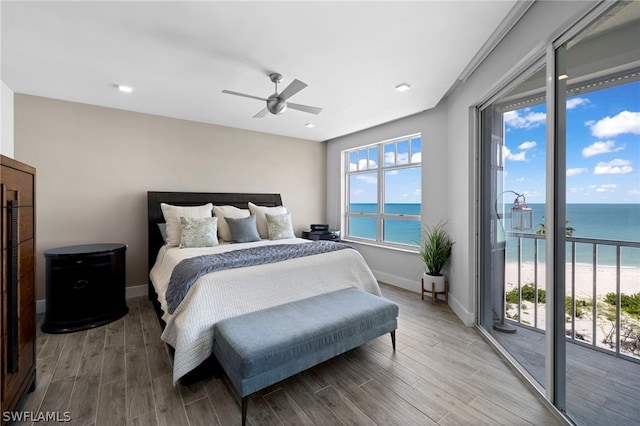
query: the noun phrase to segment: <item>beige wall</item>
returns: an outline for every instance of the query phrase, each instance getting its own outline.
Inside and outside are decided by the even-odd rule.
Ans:
[[[167,191],[234,192],[279,192],[291,213],[297,235],[311,223],[324,222],[326,209],[326,145],[322,143],[119,110],[19,94],[15,94],[15,158],[37,168],[37,300],[45,299],[44,251],[53,247],[100,242],[122,242],[128,244],[127,259],[127,286],[144,285],[147,281],[147,247],[146,192],[150,190]]]

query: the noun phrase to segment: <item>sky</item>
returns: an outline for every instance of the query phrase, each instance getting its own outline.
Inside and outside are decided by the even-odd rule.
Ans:
[[[577,95],[567,99],[567,160],[566,165],[567,203],[640,203],[640,80],[619,86]],[[524,194],[528,203],[545,203],[546,144],[546,106],[542,104],[504,113],[505,139],[504,155],[506,176],[504,188]]]
[[[399,140],[384,144],[382,154],[378,151],[378,145],[349,152],[349,170],[371,170],[371,172],[353,175],[350,179],[350,203],[377,203],[378,185],[377,169],[382,155],[382,167],[400,166],[400,168],[395,168],[384,171],[384,184],[385,204],[394,203],[406,203],[410,204],[421,203],[421,170],[420,166],[422,147],[422,140],[420,136],[414,135],[413,137]]]

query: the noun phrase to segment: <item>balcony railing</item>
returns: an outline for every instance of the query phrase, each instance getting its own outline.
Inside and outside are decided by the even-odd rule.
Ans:
[[[585,238],[568,236],[566,258],[566,337],[570,341],[635,361],[640,363],[640,322],[638,318],[624,313],[621,304],[623,293],[627,297],[640,293],[640,268],[636,259],[640,258],[640,242]],[[517,262],[515,269],[507,267],[505,288],[507,301],[506,320],[540,331],[545,330],[546,291],[544,269],[544,235],[510,232],[507,245],[507,264]],[[598,259],[604,252],[608,258],[606,264]]]

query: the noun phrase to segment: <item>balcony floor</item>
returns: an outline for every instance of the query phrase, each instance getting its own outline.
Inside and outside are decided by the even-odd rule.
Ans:
[[[567,400],[568,414],[579,425],[617,425],[624,426],[640,424],[640,364],[574,343],[568,342],[566,347],[567,355]],[[513,334],[494,333],[494,336],[523,366],[540,384],[545,382],[544,364],[545,350],[545,334],[524,327],[517,327],[517,332]]]

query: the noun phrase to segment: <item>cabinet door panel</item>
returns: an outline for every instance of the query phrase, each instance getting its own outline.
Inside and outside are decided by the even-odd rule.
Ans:
[[[35,241],[32,239],[21,243],[18,250],[19,274],[19,279],[23,280],[22,279],[26,276],[33,273],[35,269],[35,252],[34,247]]]
[[[35,169],[12,159],[0,155],[0,192],[2,213],[0,219],[2,256],[0,265],[2,290],[1,313],[2,344],[0,350],[1,373],[0,384],[1,405],[0,412],[14,410],[21,397],[29,388],[35,379],[35,243],[35,205],[34,201],[35,189]],[[13,230],[15,238],[12,242],[17,250],[13,252],[16,269],[12,269],[9,257],[10,225],[10,210],[15,213]],[[9,207],[10,201],[17,201],[17,205]]]
[[[18,194],[17,198],[20,206],[27,206],[34,207],[34,176],[28,173],[11,168],[3,167],[2,170],[2,183],[5,185],[6,191],[10,192],[14,191]]]

